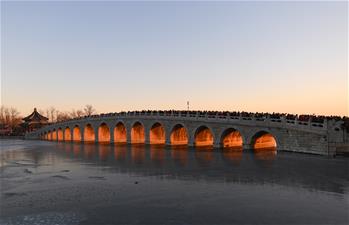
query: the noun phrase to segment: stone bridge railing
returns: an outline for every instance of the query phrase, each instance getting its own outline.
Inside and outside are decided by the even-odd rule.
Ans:
[[[51,124],[26,135],[27,139],[43,139],[63,141],[78,141],[87,142],[87,133],[92,133],[94,142],[101,142],[102,125],[107,128],[109,137],[108,142],[112,143],[119,142],[117,135],[116,125],[121,124],[124,126],[125,134],[124,140],[129,143],[133,143],[132,130],[135,129],[135,124],[140,124],[143,130],[143,143],[148,144],[152,144],[151,136],[153,132],[153,128],[155,124],[161,124],[163,136],[162,142],[169,145],[173,144],[172,135],[179,126],[184,128],[187,138],[187,145],[192,146],[199,146],[198,136],[206,130],[211,136],[209,140],[213,147],[219,148],[224,147],[226,140],[226,136],[232,132],[239,135],[241,140],[241,147],[248,149],[253,149],[258,139],[264,135],[268,135],[273,137],[278,150],[283,151],[288,151],[303,152],[327,155],[335,155],[337,143],[345,144],[347,135],[341,126],[342,121],[327,120],[326,118],[323,122],[304,121],[296,119],[288,119],[284,116],[276,118],[269,116],[248,116],[214,113],[204,113],[193,111],[189,111],[185,113],[173,111],[160,112],[158,111],[144,112],[129,112],[113,113],[89,116]],[[74,132],[78,128],[78,132]]]

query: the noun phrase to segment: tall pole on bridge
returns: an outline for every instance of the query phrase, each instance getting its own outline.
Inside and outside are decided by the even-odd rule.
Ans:
[[[189,101],[187,101],[187,109],[189,112]]]

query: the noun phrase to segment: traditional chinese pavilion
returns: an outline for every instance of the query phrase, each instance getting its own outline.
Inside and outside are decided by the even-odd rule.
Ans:
[[[22,119],[24,122],[23,124],[26,131],[26,132],[30,132],[40,128],[48,124],[48,118],[43,116],[39,113],[38,113],[36,108],[35,107],[33,113],[26,117]]]

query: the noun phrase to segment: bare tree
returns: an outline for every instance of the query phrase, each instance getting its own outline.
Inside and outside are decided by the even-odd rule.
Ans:
[[[11,107],[9,110],[9,124],[11,128],[12,129],[13,129],[18,126],[21,122],[20,114],[16,108]]]
[[[96,111],[93,107],[92,105],[87,104],[84,109],[84,112],[86,116],[89,116],[95,113]]]
[[[77,117],[82,117],[84,114],[85,113],[81,110],[77,110],[76,113]]]
[[[64,121],[71,119],[71,115],[70,117],[69,113],[65,112],[58,112],[57,116],[56,118],[57,122]]]
[[[49,115],[50,117],[49,118],[51,122],[54,122],[55,120],[56,111],[57,111],[52,105],[49,109]]]

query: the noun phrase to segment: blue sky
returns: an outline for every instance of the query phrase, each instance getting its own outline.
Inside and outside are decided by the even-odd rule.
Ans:
[[[344,2],[160,2],[40,2],[1,2],[1,90],[2,104],[18,108],[25,115],[35,107],[43,109],[53,106],[63,111],[91,104],[100,112],[142,109],[186,109],[186,100],[190,101],[192,109],[256,111],[347,115],[348,87],[348,4]]]

